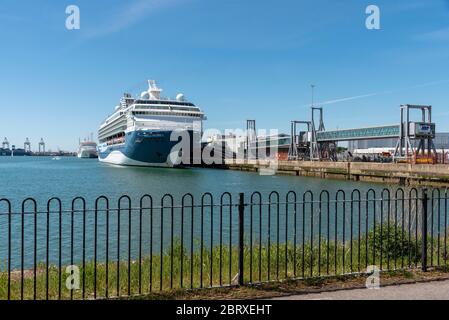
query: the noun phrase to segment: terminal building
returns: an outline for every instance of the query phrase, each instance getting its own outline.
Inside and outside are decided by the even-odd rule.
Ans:
[[[258,158],[268,158],[282,160],[287,160],[289,149],[291,142],[291,136],[287,134],[281,133],[280,134],[271,136],[258,136],[256,142],[254,141],[251,148],[252,155]],[[398,142],[398,137],[395,138],[359,140],[348,141],[347,144],[341,143],[341,147],[347,147],[349,152],[356,154],[361,154],[368,155],[374,153],[380,153],[385,152],[394,153],[396,147]],[[230,159],[235,158],[238,154],[242,155],[246,158],[247,141],[244,135],[238,136],[234,135],[222,136],[217,136],[208,139],[208,143],[221,143],[225,151],[225,158]],[[445,152],[449,151],[449,132],[447,133],[436,133],[434,141],[435,147],[439,152]],[[413,143],[418,144],[417,141]]]
[[[278,134],[266,136],[257,136],[255,120],[247,120],[247,129],[245,134],[240,137],[232,136],[223,136],[215,137],[209,144],[218,144],[225,147],[225,158],[235,157],[237,153],[247,159],[266,159],[320,161],[324,160],[333,161],[343,160],[352,161],[390,161],[420,164],[426,164],[447,163],[449,144],[449,133],[436,133],[436,126],[431,117],[432,106],[406,104],[400,106],[401,122],[397,125],[387,125],[329,131],[325,129],[323,118],[323,108],[311,106],[311,120],[291,120],[291,134]],[[411,121],[411,112],[421,114],[421,121]]]

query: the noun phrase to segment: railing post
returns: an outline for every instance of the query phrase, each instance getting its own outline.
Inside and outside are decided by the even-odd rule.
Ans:
[[[428,234],[427,230],[428,208],[428,196],[427,189],[423,189],[422,208],[423,206],[422,217],[422,249],[421,247],[422,253],[422,271],[425,272],[427,271],[427,232]]]
[[[239,203],[238,207],[239,215],[239,251],[238,272],[238,282],[239,286],[243,286],[244,284],[244,205],[245,207],[244,200],[244,193],[240,193],[239,196]]]

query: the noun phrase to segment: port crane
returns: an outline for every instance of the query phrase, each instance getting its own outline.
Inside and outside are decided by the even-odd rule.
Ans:
[[[25,142],[24,143],[24,148],[25,152],[31,152],[31,144],[29,138],[26,138]]]
[[[45,143],[43,139],[42,137],[38,145],[38,149],[39,153],[45,153]]]

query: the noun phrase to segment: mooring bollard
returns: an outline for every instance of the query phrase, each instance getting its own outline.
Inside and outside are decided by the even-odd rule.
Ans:
[[[239,207],[238,205],[239,211],[239,251],[238,272],[238,282],[239,286],[243,286],[244,284],[244,205],[245,207],[244,200],[244,194],[240,192],[239,197]]]
[[[428,196],[427,189],[423,189],[422,208],[423,206],[422,217],[422,249],[421,247],[422,253],[422,271],[425,272],[427,271],[427,229],[428,207]]]

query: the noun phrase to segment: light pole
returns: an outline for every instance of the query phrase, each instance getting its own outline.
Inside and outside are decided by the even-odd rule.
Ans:
[[[312,108],[314,105],[314,90],[316,86],[313,84],[311,85],[312,97]]]

